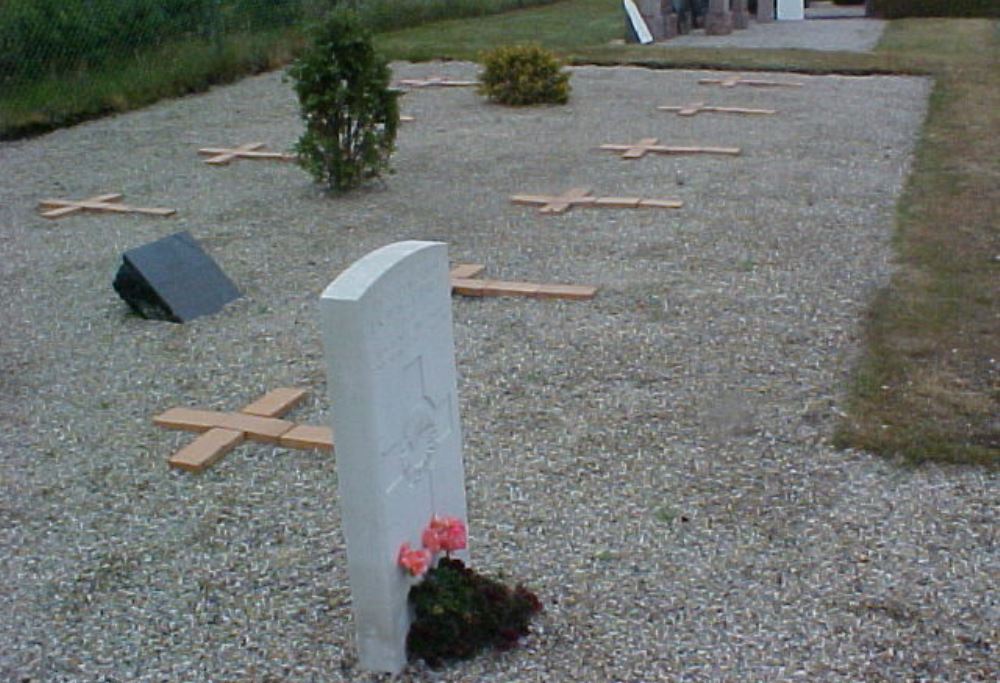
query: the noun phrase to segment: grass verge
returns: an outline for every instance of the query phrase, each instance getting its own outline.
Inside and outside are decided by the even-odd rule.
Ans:
[[[913,170],[898,206],[896,241],[899,267],[889,286],[876,297],[866,321],[866,347],[852,386],[848,414],[837,435],[836,443],[905,458],[915,463],[930,461],[1000,465],[1000,304],[1000,246],[997,208],[1000,204],[1000,75],[996,21],[980,20],[910,19],[892,23],[879,49],[886,52],[932,55],[935,83]]]
[[[616,38],[620,38],[623,32],[623,20],[618,3],[613,0],[570,0],[540,7],[518,10],[486,18],[448,20],[404,30],[384,33],[376,37],[376,47],[391,59],[418,61],[433,59],[451,59],[476,60],[480,53],[497,47],[519,43],[534,43],[563,55],[592,46],[605,44]]]
[[[197,40],[174,43],[127,60],[115,60],[100,67],[70,75],[51,77],[9,88],[0,99],[0,140],[30,136],[108,114],[132,110],[161,100],[204,90],[215,84],[229,82],[246,75],[276,68],[288,62],[305,43],[301,33],[289,29],[271,32],[228,36],[223,43],[213,45]]]

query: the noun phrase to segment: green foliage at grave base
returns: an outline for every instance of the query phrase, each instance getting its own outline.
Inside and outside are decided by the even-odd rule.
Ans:
[[[317,181],[333,191],[340,192],[353,188],[387,170],[389,158],[393,151],[399,119],[398,93],[389,88],[391,73],[386,60],[375,53],[370,34],[354,11],[342,9],[332,13],[318,29],[314,42],[290,68],[288,72],[299,99],[306,130],[296,145],[300,163]]]
[[[893,19],[913,17],[1000,17],[1000,3],[996,0],[873,0],[873,15],[888,19]]]
[[[499,47],[483,54],[481,59],[484,69],[480,76],[479,92],[494,102],[508,105],[563,104],[568,101],[570,91],[569,74],[561,70],[561,62],[550,52],[538,46],[530,45]]]
[[[536,595],[520,585],[512,590],[497,581],[479,574],[468,568],[460,560],[445,558],[426,574],[422,582],[410,589],[409,600],[415,614],[407,639],[407,648],[410,658],[422,658],[431,666],[439,666],[449,660],[470,658],[487,647],[509,649],[515,646],[519,638],[529,632],[529,620],[543,608]]]

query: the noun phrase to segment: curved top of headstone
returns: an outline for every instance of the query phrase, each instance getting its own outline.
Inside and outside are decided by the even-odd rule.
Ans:
[[[409,257],[420,252],[448,248],[444,242],[410,240],[393,243],[369,253],[357,261],[339,275],[322,293],[322,300],[358,301],[368,292],[375,283]]]

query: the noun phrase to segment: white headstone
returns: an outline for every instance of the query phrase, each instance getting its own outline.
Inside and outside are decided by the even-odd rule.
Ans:
[[[777,10],[776,14],[778,20],[804,20],[804,0],[777,0]]]
[[[410,622],[407,601],[410,580],[397,563],[399,547],[406,541],[414,548],[421,548],[421,533],[434,514],[467,520],[458,407],[447,250],[444,243],[411,241],[390,244],[361,258],[331,283],[321,295],[322,330],[332,411],[338,479],[360,665],[369,671],[399,672],[406,663],[405,640]],[[456,554],[468,561],[467,551]]]
[[[624,7],[631,27],[639,43],[644,45],[653,43],[654,39],[650,31],[633,0],[623,0]]]

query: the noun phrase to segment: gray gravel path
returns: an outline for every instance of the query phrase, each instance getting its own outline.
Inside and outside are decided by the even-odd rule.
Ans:
[[[691,33],[656,43],[658,47],[705,47],[755,49],[797,49],[831,51],[872,52],[882,35],[886,21],[864,17],[864,8],[856,6],[837,6],[830,3],[813,3],[806,11],[806,19],[802,21],[780,21],[761,23],[751,20],[749,27],[724,36],[707,36],[702,29],[695,29]]]
[[[593,302],[454,300],[473,557],[479,569],[506,572],[538,590],[547,609],[522,649],[431,672],[413,665],[404,680],[551,681],[996,680],[997,478],[980,470],[928,467],[914,470],[829,445],[866,303],[890,273],[892,216],[930,89],[924,79],[786,76],[806,87],[771,91],[704,88],[695,72],[578,68],[568,106],[514,110],[486,104],[470,90],[424,90],[408,94],[394,173],[381,185],[334,200],[324,197],[295,165],[204,166],[195,148],[260,140],[287,149],[301,131],[291,90],[278,73],[27,141],[0,145],[0,549],[0,681],[366,681],[353,661],[346,572],[332,457],[256,445],[242,446],[201,477],[169,471],[164,459],[191,437],[154,428],[151,416],[176,404],[235,410],[273,386],[307,385],[315,395],[293,418],[317,424],[329,416],[315,307],[322,288],[354,259],[388,242],[410,238],[446,240],[455,261],[486,263],[492,277],[600,285]],[[135,319],[109,287],[122,251],[180,229],[190,229],[246,294],[218,315],[181,326]],[[579,210],[549,218],[507,203],[511,192],[563,190],[576,185],[601,193],[681,198],[687,206],[676,212]],[[44,196],[84,197],[111,190],[140,205],[177,207],[175,219],[80,215],[52,223],[36,216],[35,203]],[[647,136],[678,144],[743,145],[739,158],[653,158],[627,163],[594,147]],[[654,107],[699,99],[721,104],[778,107],[777,118],[675,117]],[[473,76],[473,64],[396,65],[399,75]]]

